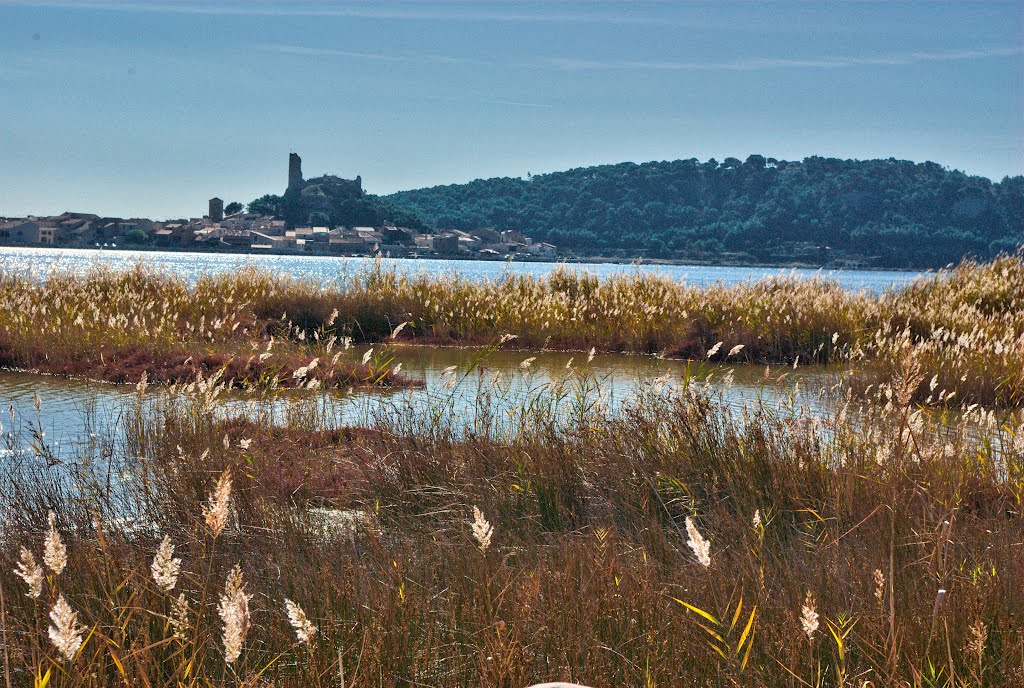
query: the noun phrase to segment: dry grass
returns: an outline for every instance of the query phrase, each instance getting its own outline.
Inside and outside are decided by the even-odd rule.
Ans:
[[[926,403],[1012,407],[1024,404],[1024,259],[1018,254],[983,264],[970,262],[886,294],[851,293],[824,279],[776,278],[745,284],[696,288],[648,273],[602,279],[562,269],[542,278],[508,275],[496,281],[475,281],[455,276],[407,276],[377,265],[326,287],[247,269],[231,275],[207,276],[191,287],[173,276],[140,266],[124,274],[98,270],[82,276],[58,274],[41,283],[13,273],[0,276],[0,365],[133,382],[145,371],[151,381],[188,381],[224,369],[224,377],[248,384],[295,383],[290,372],[311,360],[327,340],[379,341],[388,339],[397,325],[407,323],[399,338],[426,343],[485,344],[512,333],[514,347],[639,352],[702,359],[721,341],[713,359],[780,364],[835,363],[852,367],[859,375],[859,389],[871,393],[911,361],[921,374],[914,398]],[[382,370],[361,370],[342,359],[340,367],[323,366],[312,375],[337,386],[371,380]],[[265,358],[272,337],[276,348]]]
[[[268,277],[249,271],[222,278],[202,278],[191,288],[175,276],[139,265],[122,273],[99,267],[84,275],[56,273],[41,282],[19,273],[0,273],[0,366],[123,383],[191,383],[216,376],[240,387],[338,387],[375,384],[408,384],[378,360],[354,361],[343,350],[348,342],[293,324],[284,313],[260,319],[253,314],[253,302],[265,303],[275,287]]]
[[[558,678],[598,686],[998,686],[1024,683],[1024,604],[1017,573],[1024,569],[1024,420],[1007,408],[1022,403],[1024,266],[1019,256],[968,265],[881,297],[845,292],[826,282],[786,280],[698,290],[647,275],[601,280],[559,272],[545,279],[511,278],[498,282],[403,277],[379,268],[327,289],[250,271],[187,284],[150,270],[51,277],[43,284],[13,275],[0,276],[0,350],[11,364],[51,371],[84,359],[89,374],[110,378],[131,352],[146,351],[154,379],[176,383],[123,409],[124,435],[92,443],[76,458],[54,456],[33,437],[4,434],[0,494],[0,620],[4,675],[9,685],[132,686],[519,686]],[[851,367],[853,387],[837,390],[835,411],[821,418],[757,405],[736,413],[692,377],[675,389],[658,382],[612,414],[584,367],[523,400],[512,418],[492,405],[500,391],[481,388],[473,419],[457,418],[443,396],[417,420],[397,410],[364,428],[337,429],[309,394],[276,391],[281,386],[317,387],[323,370],[366,365],[357,380],[385,383],[393,373],[386,350],[378,360],[329,362],[347,336],[384,340],[404,321],[403,338],[483,342],[518,333],[517,345],[669,352],[714,359],[835,362]],[[270,361],[284,351],[277,372],[233,376],[225,363],[174,375],[166,365],[182,353]],[[241,380],[269,396],[227,418],[221,402]],[[959,413],[930,404],[989,404]],[[852,404],[854,390],[881,403]]]
[[[544,400],[525,400],[515,430],[459,432],[445,424],[410,435],[397,423],[339,432],[304,417],[300,398],[286,423],[259,409],[225,421],[205,391],[138,401],[120,462],[88,457],[70,467],[44,469],[30,457],[5,474],[1,580],[12,683],[23,685],[48,674],[53,685],[516,686],[560,678],[598,686],[750,685],[879,686],[1018,685],[1024,677],[1024,605],[1017,573],[1024,565],[1021,518],[1024,478],[1024,428],[1017,417],[980,413],[938,425],[911,402],[912,381],[898,378],[894,404],[858,415],[842,411],[827,418],[788,416],[757,405],[738,416],[695,383],[676,391],[651,388],[618,414],[609,416],[587,393],[565,395],[560,407],[537,413]],[[39,555],[50,509],[68,549],[69,566],[46,580],[40,600],[25,597],[27,586],[12,573],[22,545]],[[226,578],[238,562],[250,621],[237,661],[224,647],[221,616]],[[69,602],[84,630],[84,643],[72,660],[63,660],[46,636],[47,614],[60,594]],[[164,536],[173,542],[182,573],[171,593],[157,586],[150,568]],[[202,509],[227,469],[232,479],[227,525],[219,536]],[[175,637],[175,601],[181,593],[189,607],[189,630]],[[317,628],[313,643],[303,643],[294,626],[303,619]],[[585,372],[569,372],[565,387],[590,390]],[[707,567],[700,562],[700,538],[707,538]],[[111,467],[127,481],[111,487]]]

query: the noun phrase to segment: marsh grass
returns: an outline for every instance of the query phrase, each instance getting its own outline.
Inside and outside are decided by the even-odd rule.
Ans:
[[[272,288],[267,277],[247,269],[226,278],[203,277],[190,287],[173,275],[141,265],[122,272],[99,267],[86,274],[54,273],[41,282],[19,272],[0,273],[0,366],[122,383],[191,383],[215,377],[237,387],[337,387],[409,384],[405,379],[373,361],[353,361],[344,351],[347,341],[323,336],[324,328],[309,331],[291,322],[284,312],[273,318],[255,318],[251,303],[264,300]]]
[[[217,374],[241,386],[307,385],[342,386],[371,383],[402,384],[401,376],[323,350],[350,342],[407,341],[425,343],[492,344],[508,333],[516,336],[505,347],[635,352],[720,362],[786,364],[840,364],[855,373],[854,387],[868,396],[892,393],[885,386],[908,365],[919,370],[921,378],[912,391],[915,401],[929,404],[1016,407],[1024,403],[1024,260],[1019,253],[982,264],[969,262],[880,295],[848,292],[829,280],[782,277],[729,286],[693,287],[650,273],[622,274],[604,279],[561,268],[544,277],[506,275],[499,279],[476,281],[454,275],[406,275],[379,263],[323,286],[247,268],[230,275],[203,276],[193,285],[141,264],[124,273],[98,268],[84,275],[55,273],[40,281],[19,273],[0,273],[0,365],[135,383],[145,371],[150,382],[190,382]],[[316,359],[320,365],[305,379],[291,375]]]
[[[967,263],[901,290],[878,295],[849,294],[826,282],[784,279],[703,290],[639,274],[602,280],[561,271],[543,279],[511,277],[499,282],[403,276],[380,268],[325,288],[252,271],[186,284],[148,269],[33,280],[3,275],[0,344],[17,365],[44,369],[87,357],[101,378],[137,346],[159,363],[180,347],[229,357],[295,354],[263,382],[233,376],[225,365],[155,379],[172,383],[147,395],[148,376],[118,415],[121,435],[92,443],[75,459],[44,455],[33,436],[4,432],[0,495],[0,602],[5,680],[11,685],[278,686],[522,686],[555,678],[599,686],[1002,686],[1024,682],[1024,604],[1017,572],[1024,570],[1024,419],[1010,407],[1021,404],[1023,263],[1018,255],[982,265]],[[485,372],[487,352],[501,346],[657,351],[714,360],[839,363],[847,373],[826,415],[760,401],[734,410],[708,385],[697,361],[682,379],[655,381],[612,409],[584,354],[555,380],[536,380],[524,352],[522,395],[510,406],[511,382]],[[361,427],[339,428],[317,409],[318,376],[334,366],[365,366],[360,383],[399,383],[392,345],[395,339],[487,343],[465,366],[452,368],[420,417],[382,413]],[[267,401],[225,414],[224,399],[239,383],[260,389]],[[346,337],[379,342],[361,359],[346,353]],[[455,407],[455,393],[467,386],[476,403]]]
[[[582,365],[549,384],[578,391],[558,396],[560,408],[536,413],[540,401],[522,400],[519,422],[504,426],[469,424],[413,432],[401,421],[342,431],[255,413],[226,420],[201,390],[138,398],[119,469],[130,477],[112,494],[103,461],[45,468],[39,461],[5,473],[0,569],[12,683],[22,685],[49,675],[51,685],[342,685],[346,685],[523,686],[553,678],[600,686],[749,685],[1015,685],[1022,676],[1024,605],[1017,574],[1024,562],[1021,510],[1024,487],[1024,429],[1018,416],[976,412],[967,420],[935,424],[909,397],[910,381],[893,380],[903,402],[812,418],[756,404],[736,413],[697,379],[650,387],[613,414],[592,398],[601,388]],[[37,601],[14,571],[23,545],[40,555],[51,509],[67,552],[67,568],[47,578]],[[61,595],[78,615],[85,642],[69,661],[46,638],[47,615]],[[174,588],[152,574],[160,550],[181,562]],[[223,530],[210,528],[208,514],[227,502]],[[296,634],[296,618],[316,627],[314,644]],[[222,617],[242,604],[248,621],[231,626]]]

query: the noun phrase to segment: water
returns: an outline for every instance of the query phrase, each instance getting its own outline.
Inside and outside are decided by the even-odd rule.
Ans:
[[[128,268],[140,261],[146,261],[191,281],[201,275],[234,271],[244,265],[254,265],[264,269],[326,284],[348,274],[356,273],[372,263],[372,259],[324,256],[293,256],[151,251],[0,247],[0,268],[26,270],[42,275],[53,269],[82,271],[101,263],[119,269]],[[659,274],[697,286],[705,286],[721,282],[728,285],[768,277],[791,274],[807,278],[819,275],[836,281],[844,288],[855,291],[865,290],[877,292],[907,284],[923,273],[885,270],[828,270],[677,265],[650,265],[595,263],[572,263],[569,267],[600,276],[638,272]],[[560,263],[424,259],[387,259],[384,264],[410,274],[459,274],[472,279],[498,279],[505,274],[544,276],[550,273]]]
[[[586,353],[496,351],[481,360],[479,349],[406,346],[395,349],[395,363],[402,363],[402,373],[423,383],[423,387],[391,391],[379,389],[320,393],[282,393],[270,400],[237,392],[224,397],[221,411],[230,416],[253,408],[272,412],[278,419],[312,410],[326,426],[397,424],[411,429],[439,415],[455,430],[472,429],[483,423],[499,424],[528,398],[551,399],[551,382],[567,376],[570,381],[560,392],[567,398],[584,397],[591,403],[600,399],[612,412],[642,389],[660,379],[663,384],[678,385],[689,376],[705,377],[709,372],[729,405],[738,408],[759,398],[774,406],[822,410],[814,392],[833,381],[832,374],[818,367],[794,370],[774,368],[770,379],[766,379],[764,366],[704,367],[677,360],[638,355],[600,354],[588,363]],[[123,420],[135,411],[136,387],[5,371],[0,374],[0,418],[5,430],[62,458],[93,449],[98,442],[123,435]],[[454,366],[456,385],[449,389],[444,384],[453,376],[444,372]],[[491,398],[486,410],[478,402],[484,392]],[[526,358],[534,359],[526,370],[521,365]],[[351,356],[360,358],[364,349],[355,349]],[[776,377],[783,371],[789,373],[781,383]],[[730,370],[733,383],[724,384]],[[801,383],[795,395],[792,383]],[[570,367],[583,375],[569,374]]]

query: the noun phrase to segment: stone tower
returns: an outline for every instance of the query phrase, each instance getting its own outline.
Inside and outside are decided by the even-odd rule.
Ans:
[[[286,193],[295,193],[300,192],[303,183],[303,179],[301,167],[301,159],[299,155],[294,153],[290,153],[289,158],[289,166],[288,185]]]
[[[215,197],[209,200],[209,204],[208,215],[211,221],[216,222],[222,221],[224,217],[224,202],[219,198]]]

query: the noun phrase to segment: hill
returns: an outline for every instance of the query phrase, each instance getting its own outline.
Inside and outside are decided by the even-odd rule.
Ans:
[[[300,182],[292,191],[286,191],[284,195],[267,194],[248,203],[249,212],[271,215],[286,220],[291,227],[307,225],[314,226],[380,226],[388,222],[422,231],[428,229],[416,214],[384,198],[366,193],[349,181],[328,174]]]
[[[861,161],[811,157],[797,163],[752,155],[742,162],[735,158],[702,162],[695,159],[596,166],[521,178],[498,178],[399,192],[385,198],[438,228],[470,229],[485,226],[519,230],[539,241],[547,241],[585,255],[644,255],[649,257],[824,262],[865,257],[869,264],[897,267],[937,267],[970,255],[984,259],[1024,243],[1024,177],[1005,178],[999,183],[945,168],[933,162],[917,163],[893,159]]]

